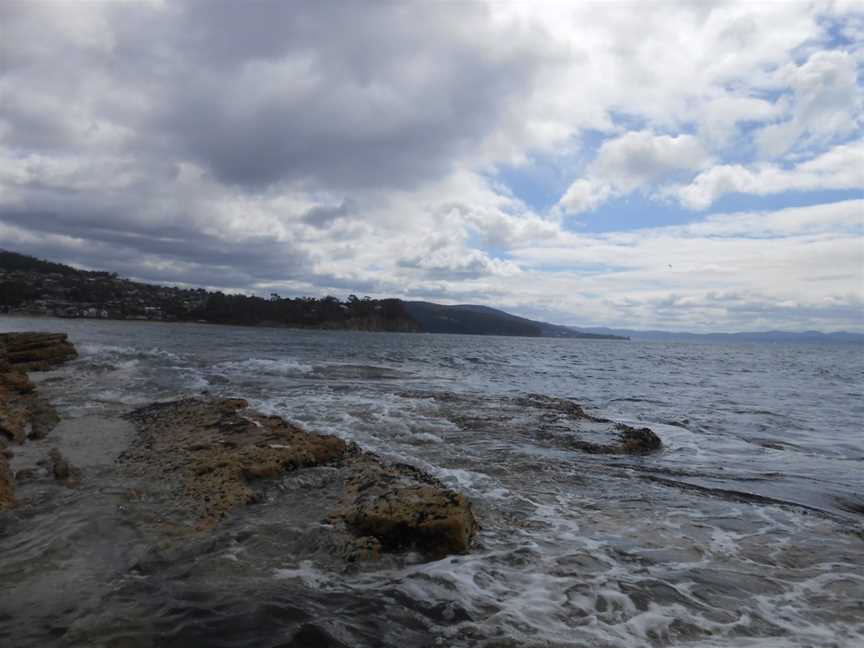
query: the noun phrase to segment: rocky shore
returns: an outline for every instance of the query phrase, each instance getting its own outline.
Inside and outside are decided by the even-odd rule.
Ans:
[[[173,539],[205,533],[238,508],[261,500],[261,484],[304,469],[328,467],[336,471],[339,495],[321,514],[342,557],[349,561],[377,559],[385,551],[415,550],[430,558],[468,551],[478,526],[470,501],[412,466],[389,463],[337,437],[310,433],[275,416],[266,416],[251,410],[245,400],[202,397],[155,403],[132,411],[125,417],[135,430],[130,446],[118,456],[119,476],[143,486],[127,491],[128,505],[158,502],[160,529]],[[13,333],[0,336],[0,511],[15,507],[15,476],[9,462],[15,451],[8,445],[44,438],[60,421],[53,407],[38,395],[25,370],[44,370],[78,356],[65,334]],[[85,477],[57,448],[51,448],[35,467],[20,470],[19,478],[32,478],[37,470],[65,487],[77,487]]]
[[[289,513],[295,522],[310,513],[316,516],[304,522],[324,530],[326,552],[348,562],[378,560],[383,553],[413,551],[429,560],[469,551],[479,526],[470,500],[411,465],[389,462],[338,437],[311,433],[278,417],[255,412],[244,399],[201,396],[141,406],[115,422],[103,421],[90,426],[67,424],[58,439],[76,434],[90,437],[90,447],[112,445],[112,454],[98,460],[111,465],[112,479],[124,493],[122,507],[140,511],[137,520],[152,520],[145,532],[173,542],[202,536],[246,506],[260,504],[295,476],[317,480],[321,489],[302,512]],[[87,473],[74,464],[93,461],[85,452],[69,460],[56,446],[53,436],[30,451],[42,457],[28,466],[10,466],[10,458],[25,441],[44,439],[60,420],[52,405],[39,396],[26,371],[49,369],[78,355],[63,333],[11,333],[0,335],[0,511],[15,507],[15,482],[42,478],[72,489],[87,481]],[[661,441],[649,428],[637,428],[588,415],[572,401],[534,394],[499,402],[494,411],[485,412],[469,399],[448,393],[403,392],[401,397],[447,402],[449,419],[459,428],[487,436],[506,422],[507,429],[522,430],[534,443],[592,454],[646,454],[660,449]],[[125,426],[129,433],[96,439],[107,426]]]

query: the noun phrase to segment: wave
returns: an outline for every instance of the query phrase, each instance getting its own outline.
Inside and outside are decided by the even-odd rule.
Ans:
[[[289,359],[250,358],[242,361],[232,361],[220,363],[212,367],[218,372],[225,372],[235,374],[253,374],[269,376],[285,377],[301,375],[306,375],[313,371],[312,366]]]
[[[96,343],[79,343],[77,347],[79,354],[83,360],[97,363],[101,361],[115,361],[122,359],[126,361],[135,360],[150,360],[154,359],[179,363],[184,361],[183,356],[158,347],[144,348]]]

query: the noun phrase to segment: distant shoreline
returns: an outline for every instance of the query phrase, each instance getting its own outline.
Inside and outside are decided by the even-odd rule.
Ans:
[[[61,322],[75,321],[96,322],[108,322],[165,325],[202,325],[220,327],[234,327],[248,329],[275,329],[299,331],[377,333],[420,335],[428,335],[484,337],[509,337],[531,339],[561,339],[591,341],[628,341],[624,337],[580,337],[536,336],[495,333],[444,333],[424,331],[349,328],[341,328],[330,326],[300,326],[268,322],[255,324],[227,323],[187,320],[126,319],[106,317],[60,317],[53,315],[14,313],[0,313],[0,322],[3,318],[18,319],[45,320]]]

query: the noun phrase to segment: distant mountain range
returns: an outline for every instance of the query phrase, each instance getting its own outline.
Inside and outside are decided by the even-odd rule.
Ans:
[[[601,327],[570,327],[519,317],[498,309],[477,305],[462,305],[448,306],[422,301],[403,301],[406,313],[420,324],[423,331],[433,333],[473,334],[486,335],[509,335],[535,337],[550,337],[584,339],[631,340],[668,342],[727,343],[827,343],[864,344],[864,334],[845,332],[824,333],[817,331],[793,332],[776,331],[702,334],[653,330],[638,330]]]
[[[839,343],[864,344],[864,334],[845,332],[824,333],[817,331],[792,332],[778,331],[723,333],[711,333],[701,334],[682,332],[673,332],[654,330],[636,330],[601,327],[578,327],[578,331],[600,334],[625,336],[634,340],[679,342],[684,341],[707,343]]]

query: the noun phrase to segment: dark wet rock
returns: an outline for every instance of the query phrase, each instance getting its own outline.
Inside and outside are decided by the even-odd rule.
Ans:
[[[370,536],[366,536],[354,537],[336,533],[334,539],[329,543],[327,548],[330,553],[349,563],[375,561],[379,560],[383,549],[381,543],[377,538]]]
[[[529,394],[526,396],[513,399],[514,404],[521,407],[552,411],[576,419],[585,419],[597,421],[603,420],[590,416],[584,412],[583,408],[578,404],[566,399],[558,398],[537,394]]]
[[[625,455],[640,455],[649,454],[658,450],[663,446],[659,437],[650,429],[646,427],[640,428],[634,428],[625,424],[618,423],[613,425],[612,430],[617,433],[615,439],[609,443],[601,443],[573,438],[561,439],[560,444],[568,448],[577,450],[590,454]]]
[[[15,472],[14,476],[16,483],[22,483],[27,481],[31,481],[37,479],[37,473],[36,469],[32,468],[24,468],[16,471]]]
[[[0,454],[0,511],[4,511],[13,507],[15,502],[13,476],[7,458],[4,454]]]
[[[554,448],[579,451],[587,454],[642,455],[659,450],[663,446],[660,438],[649,428],[636,428],[587,413],[582,406],[568,399],[537,394],[529,394],[512,398],[490,399],[484,396],[460,395],[444,392],[407,391],[399,393],[400,397],[428,400],[439,409],[439,414],[455,424],[461,432],[471,432],[489,439],[504,430],[509,437],[522,436],[526,442]]]
[[[50,471],[54,479],[69,488],[75,488],[80,485],[81,477],[80,469],[70,464],[57,448],[52,448],[49,452],[48,456],[50,465]]]
[[[274,648],[309,648],[313,647],[320,648],[347,648],[347,644],[341,642],[320,626],[308,623],[301,626],[288,643],[280,644]]]
[[[57,365],[77,357],[77,352],[72,344],[68,340],[66,333],[17,332],[0,334],[0,346],[4,347],[6,360],[10,365],[23,371],[37,371],[49,369]]]
[[[619,453],[630,454],[647,454],[661,449],[662,443],[658,436],[650,429],[646,427],[640,428],[634,428],[624,424],[619,424],[615,427],[619,430],[619,443],[617,447]]]
[[[148,405],[127,415],[137,428],[138,438],[120,459],[132,476],[152,481],[155,490],[166,488],[175,507],[194,518],[188,532],[196,533],[213,527],[234,509],[260,501],[266,481],[302,470],[329,466],[339,474],[335,481],[342,490],[329,509],[320,513],[334,529],[331,545],[334,554],[349,562],[377,559],[382,551],[416,549],[432,557],[467,551],[477,528],[470,501],[421,471],[405,464],[392,465],[336,437],[310,433],[275,416],[266,416],[248,409],[245,400],[200,398]]]

